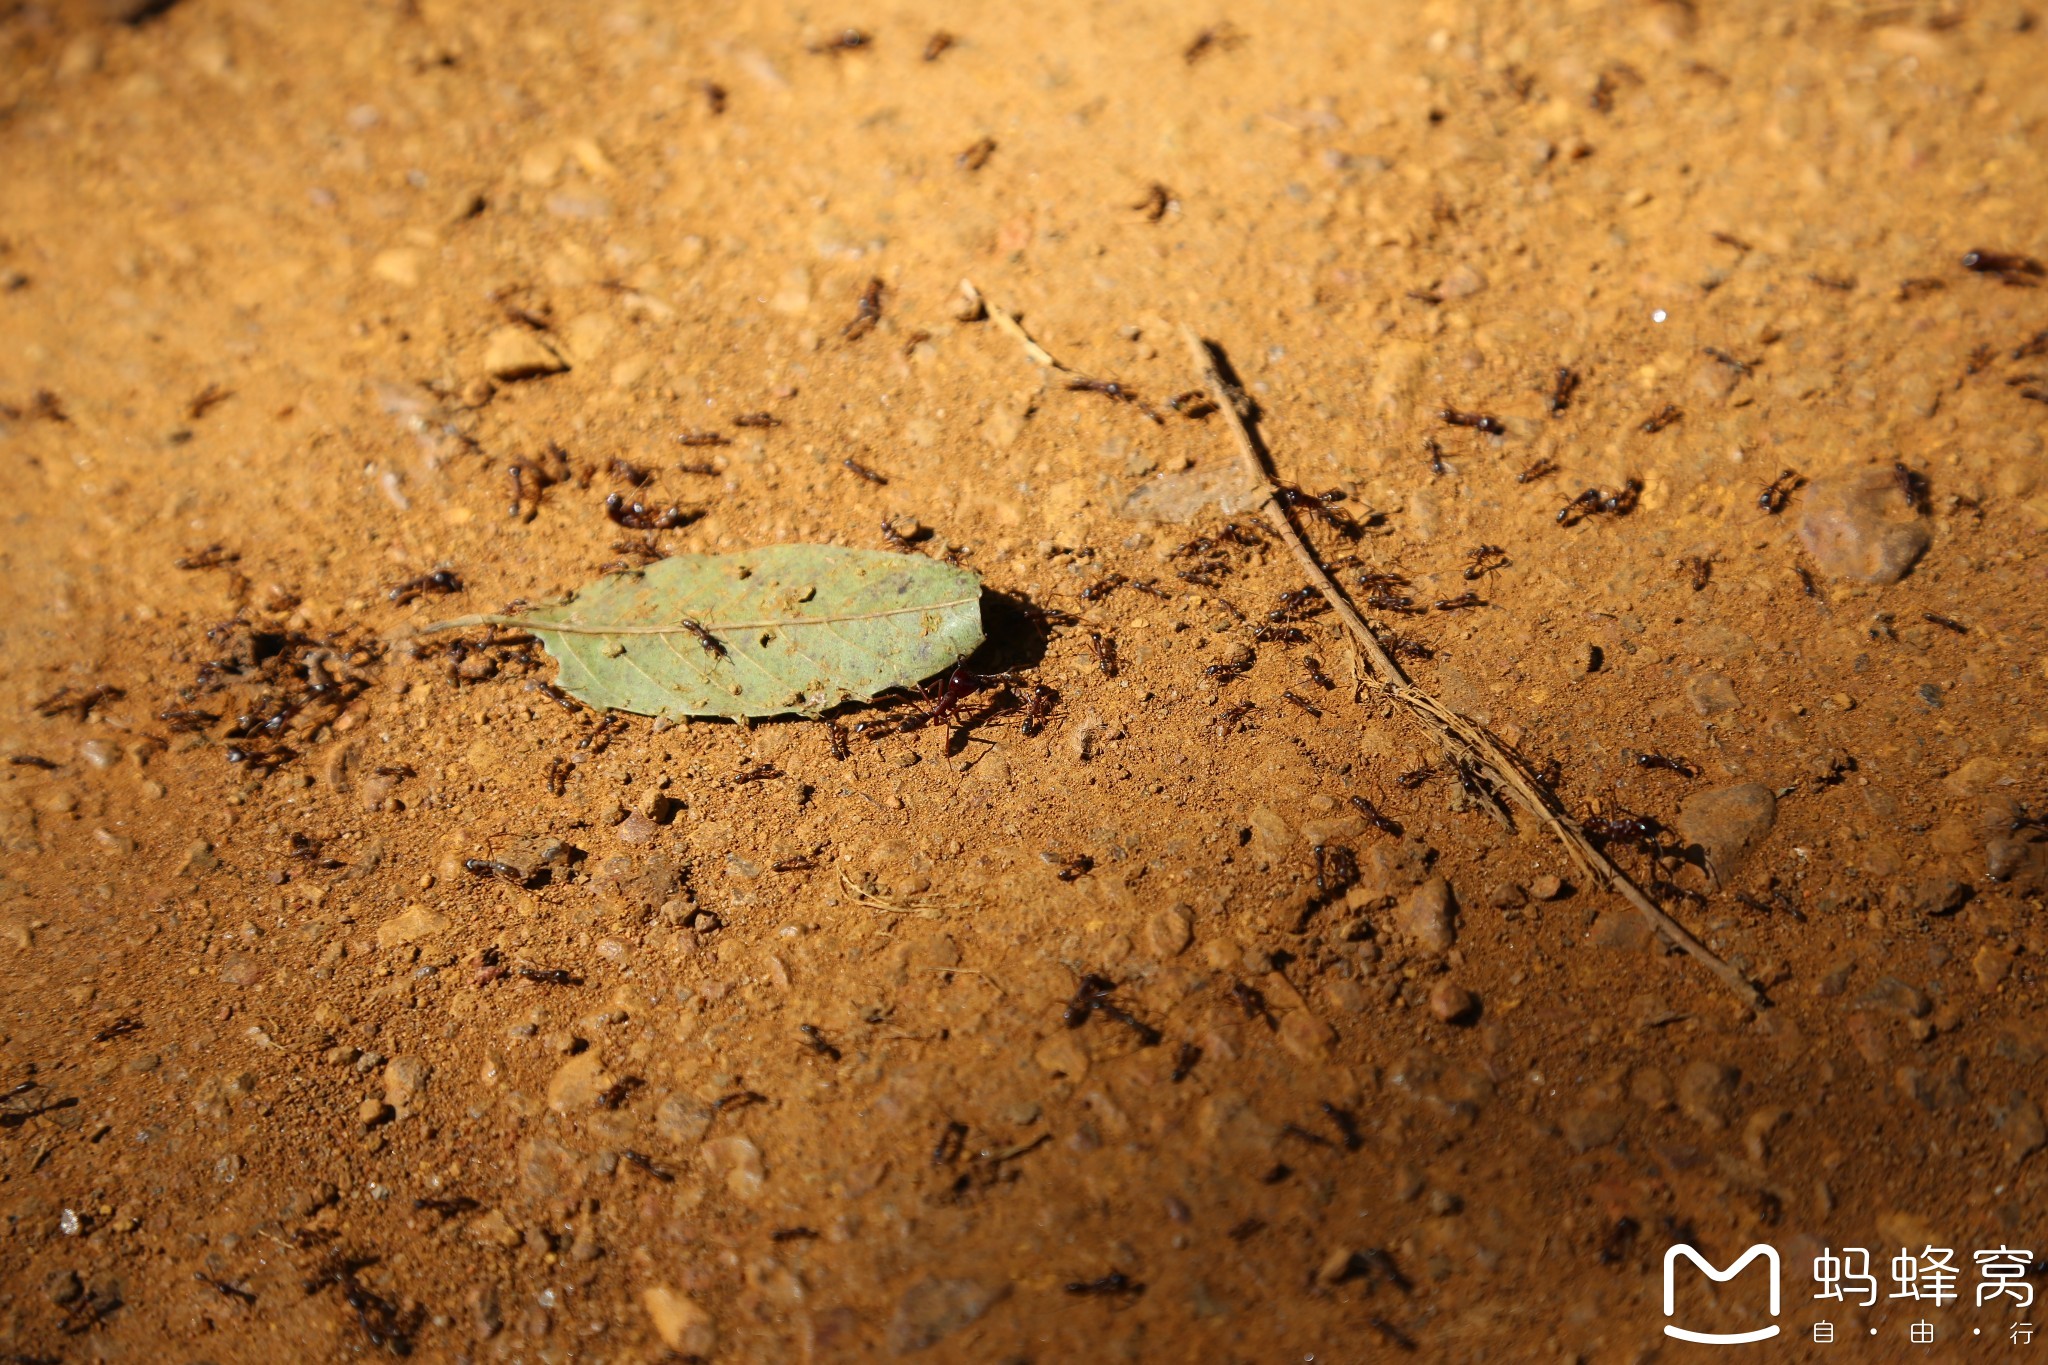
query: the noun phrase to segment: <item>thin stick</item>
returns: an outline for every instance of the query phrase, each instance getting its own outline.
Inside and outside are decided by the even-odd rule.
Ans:
[[[1183,327],[1184,338],[1206,386],[1226,399],[1222,405],[1246,470],[1262,490],[1261,505],[1266,518],[1358,642],[1371,666],[1370,687],[1406,708],[1432,730],[1450,757],[1477,770],[1546,826],[1586,875],[1629,901],[1661,935],[1706,966],[1751,1007],[1762,1006],[1761,992],[1730,964],[1713,953],[1654,902],[1600,851],[1548,790],[1482,726],[1414,686],[1375,637],[1371,629],[1323,567],[1291,519],[1277,493],[1267,459],[1242,409],[1243,394],[1223,379],[1215,351],[1191,328]]]

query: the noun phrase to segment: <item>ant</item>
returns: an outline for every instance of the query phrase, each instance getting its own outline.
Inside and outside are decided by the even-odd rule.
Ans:
[[[449,1197],[422,1197],[414,1199],[413,1208],[417,1211],[431,1211],[446,1217],[453,1216],[473,1211],[480,1207],[478,1200],[465,1196]]]
[[[1555,473],[1559,467],[1555,462],[1547,459],[1538,459],[1516,475],[1516,483],[1526,484]]]
[[[1330,895],[1344,890],[1358,881],[1358,867],[1356,858],[1350,849],[1339,846],[1316,845],[1314,852],[1316,869],[1315,882],[1318,893]]]
[[[158,719],[175,733],[190,733],[204,729],[220,720],[220,714],[200,710],[168,708],[158,714]]]
[[[1177,1084],[1185,1080],[1192,1072],[1202,1057],[1202,1049],[1196,1045],[1184,1042],[1179,1046],[1170,1078],[1172,1083]]]
[[[695,448],[716,447],[730,445],[730,439],[719,432],[698,430],[678,434],[675,438],[676,442],[684,447]]]
[[[1277,623],[1319,615],[1330,609],[1320,590],[1311,584],[1301,588],[1282,593],[1278,598],[1280,606],[1268,613],[1268,621]]]
[[[1960,259],[1964,268],[1975,273],[1993,274],[2008,285],[2024,285],[2033,283],[2027,276],[2038,277],[2044,274],[2042,265],[2032,258],[2018,254],[1972,249]]]
[[[1449,611],[1473,608],[1484,606],[1485,602],[1476,592],[1468,591],[1455,597],[1437,600],[1434,605],[1438,611]]]
[[[1583,822],[1582,828],[1588,837],[1602,843],[1615,842],[1646,845],[1664,830],[1661,824],[1651,817],[1632,814],[1624,811],[1614,818],[1594,816]]]
[[[1141,400],[1135,392],[1117,381],[1083,377],[1068,380],[1065,386],[1068,391],[1097,393],[1113,401],[1133,405],[1155,424],[1162,424],[1163,420],[1157,413]]]
[[[1425,643],[1406,636],[1391,634],[1384,638],[1386,647],[1393,657],[1425,661],[1434,657],[1434,650]]]
[[[237,1300],[247,1305],[253,1305],[257,1300],[256,1294],[246,1289],[200,1272],[194,1272],[194,1280],[206,1285],[225,1298]]]
[[[1182,53],[1185,64],[1193,65],[1212,52],[1233,50],[1245,41],[1244,37],[1229,21],[1225,20],[1215,25],[1201,30]]]
[[[568,780],[575,772],[575,766],[565,758],[558,756],[551,759],[544,775],[544,782],[551,795],[558,797],[565,795]]]
[[[980,675],[972,672],[963,665],[953,668],[935,690],[928,686],[923,689],[924,700],[930,704],[929,723],[942,724],[957,716],[965,699],[983,688],[1013,681],[1008,674]]]
[[[1818,600],[1821,596],[1815,577],[1812,572],[1803,565],[1794,564],[1794,568],[1802,586],[1802,591],[1804,595]]]
[[[1442,477],[1452,472],[1450,466],[1444,461],[1442,448],[1439,442],[1432,436],[1425,435],[1423,439],[1424,450],[1428,458],[1428,466],[1433,476]]]
[[[1928,511],[1928,485],[1925,476],[1911,469],[1902,462],[1894,462],[1893,471],[1895,484],[1911,509],[1919,514]]]
[[[866,48],[872,41],[871,35],[862,30],[849,27],[824,42],[811,45],[808,50],[815,54],[836,56],[842,53]]]
[[[1169,601],[1174,600],[1173,595],[1159,587],[1156,580],[1150,579],[1131,579],[1128,585],[1135,590],[1158,599]]]
[[[599,1107],[609,1110],[619,1108],[625,1101],[633,1090],[643,1087],[645,1083],[641,1078],[634,1076],[626,1076],[597,1095],[594,1100]]]
[[[1256,659],[1255,651],[1245,646],[1231,658],[1206,667],[1203,672],[1219,685],[1227,684],[1243,676],[1252,666]]]
[[[1637,756],[1635,761],[1638,767],[1645,770],[1664,770],[1673,772],[1687,778],[1697,777],[1698,771],[1696,767],[1686,760],[1655,753],[1642,753]]]
[[[1290,690],[1283,690],[1280,697],[1315,718],[1321,718],[1324,714],[1322,710]]]
[[[1093,1280],[1069,1282],[1062,1287],[1067,1294],[1080,1296],[1137,1296],[1142,1294],[1146,1287],[1143,1283],[1134,1281],[1120,1271],[1113,1270],[1108,1274]]]
[[[1233,980],[1229,995],[1241,1008],[1248,1019],[1262,1019],[1270,1029],[1277,1029],[1278,1025],[1262,992],[1242,980]]]
[[[1197,389],[1178,394],[1168,402],[1169,409],[1191,420],[1200,420],[1218,411],[1218,406],[1203,390]],[[1154,186],[1160,190],[1164,186]]]
[[[774,1229],[770,1233],[770,1241],[778,1244],[794,1240],[814,1240],[820,1235],[815,1229],[800,1225]]]
[[[1705,556],[1695,555],[1684,556],[1676,564],[1676,574],[1681,577],[1690,576],[1693,591],[1698,592],[1703,590],[1710,582],[1713,565],[1719,557],[1713,553]]]
[[[405,605],[423,596],[430,595],[446,595],[461,592],[464,584],[454,571],[445,569],[435,571],[412,579],[391,589],[388,594],[389,600],[396,605]]]
[[[1922,612],[1922,618],[1930,623],[1959,634],[1967,633],[1968,627],[1953,618],[1930,612]]]
[[[1118,984],[1106,978],[1092,973],[1083,976],[1077,985],[1075,993],[1063,1010],[1062,1019],[1068,1029],[1079,1028],[1093,1015],[1098,1013],[1131,1029],[1137,1035],[1141,1047],[1155,1047],[1163,1038],[1158,1029],[1144,1023],[1110,999]]]
[[[1296,627],[1283,625],[1265,624],[1255,627],[1252,633],[1252,639],[1259,643],[1306,643],[1309,637]]]
[[[35,754],[17,753],[9,756],[8,761],[10,765],[30,767],[45,771],[55,770],[60,764]]]
[[[772,763],[763,762],[745,766],[733,777],[734,785],[742,785],[781,778],[785,775]]]
[[[520,888],[529,888],[540,871],[521,868],[508,862],[481,858],[468,858],[463,861],[464,869],[475,876],[492,878]]]
[[[815,1053],[835,1062],[841,1061],[843,1054],[839,1048],[831,1044],[815,1026],[805,1023],[799,1025],[799,1032],[804,1035],[806,1045]]]
[[[779,427],[783,424],[780,419],[765,411],[758,411],[740,415],[732,418],[732,424],[736,427],[747,429],[767,429]]]
[[[1646,434],[1656,434],[1684,417],[1683,411],[1675,405],[1667,404],[1642,422],[1639,429]]]
[[[1788,468],[1781,471],[1777,478],[1760,490],[1757,499],[1757,506],[1767,514],[1776,515],[1783,511],[1793,491],[1803,486],[1807,480],[1796,471]]]
[[[373,1347],[390,1346],[395,1354],[407,1355],[411,1348],[410,1336],[397,1306],[367,1288],[357,1279],[356,1272],[375,1262],[373,1258],[336,1258],[303,1283],[303,1290],[310,1296],[330,1286],[338,1287],[347,1305],[356,1313],[358,1323]]]
[[[1587,488],[1557,513],[1556,522],[1561,525],[1575,525],[1586,516],[1593,515],[1625,516],[1636,507],[1642,487],[1640,479],[1629,478],[1621,489],[1613,493],[1604,493],[1596,488]]]
[[[1084,876],[1094,868],[1093,858],[1085,854],[1076,854],[1059,861],[1058,879],[1064,882],[1073,882]]]
[[[1113,637],[1091,632],[1088,641],[1090,650],[1095,659],[1102,674],[1107,677],[1114,678],[1118,676],[1119,667],[1116,643]]]
[[[91,711],[105,703],[117,700],[126,695],[122,689],[98,684],[90,689],[76,690],[68,686],[36,703],[32,707],[36,714],[48,718],[66,714],[81,722],[87,719]]]
[[[1755,366],[1750,362],[1745,362],[1725,351],[1711,346],[1704,346],[1701,351],[1707,356],[1743,376],[1749,375]]]
[[[546,985],[578,986],[582,984],[582,978],[564,969],[542,969],[527,967],[518,969],[516,974],[523,979]]]
[[[1570,367],[1560,366],[1555,373],[1552,389],[1548,399],[1548,410],[1553,418],[1564,416],[1580,383],[1580,375]]]
[[[652,471],[633,464],[621,458],[614,457],[608,467],[612,478],[634,488],[643,488],[650,484],[655,477]]]
[[[680,473],[709,477],[718,477],[721,472],[716,465],[709,463],[685,463],[674,466],[675,470]]]
[[[1409,614],[1420,614],[1426,612],[1428,608],[1415,606],[1412,597],[1383,591],[1370,594],[1365,601],[1367,606],[1378,610]]]
[[[1307,680],[1327,691],[1334,690],[1335,684],[1324,672],[1318,659],[1312,656],[1305,656],[1303,660],[1304,673]]]
[[[1806,277],[1809,281],[1821,287],[1840,292],[1852,292],[1856,286],[1855,277],[1834,276],[1816,272],[1807,272]]]
[[[1277,483],[1272,486],[1273,494],[1283,507],[1304,511],[1319,518],[1333,530],[1349,539],[1355,539],[1363,532],[1352,518],[1336,510],[1335,505],[1346,498],[1342,490],[1332,489],[1319,494],[1310,494],[1292,484]]]
[[[956,1120],[949,1120],[932,1150],[932,1165],[952,1165],[964,1154],[966,1139],[969,1132],[969,1126]]]
[[[225,566],[240,561],[239,552],[229,550],[219,544],[214,544],[175,560],[175,567],[181,570],[202,570]]]
[[[1458,409],[1447,406],[1438,411],[1439,420],[1448,425],[1473,429],[1489,435],[1506,435],[1507,428],[1499,418],[1492,415]]]
[[[835,721],[826,721],[828,746],[835,760],[844,761],[850,757],[850,750],[847,730],[842,723]]]
[[[880,277],[871,277],[858,299],[856,317],[846,325],[842,333],[844,339],[850,342],[859,340],[871,332],[882,317],[882,299],[885,286]]]
[[[617,735],[627,728],[625,722],[617,716],[608,715],[599,719],[591,731],[580,740],[577,746],[579,750],[588,750],[593,756],[603,754]]]
[[[810,870],[815,870],[816,864],[814,860],[807,856],[797,856],[776,861],[772,866],[772,870],[779,872],[788,872]]]
[[[961,168],[970,172],[977,171],[985,166],[997,148],[997,144],[993,138],[984,136],[956,156],[956,164]]]
[[[951,33],[941,30],[932,34],[923,49],[922,60],[928,63],[936,61],[941,55],[955,44],[956,39]]]
[[[1467,556],[1468,564],[1463,574],[1466,581],[1477,581],[1485,575],[1509,566],[1510,561],[1505,550],[1500,546],[1484,544],[1469,550]]]
[[[1233,706],[1219,717],[1213,727],[1217,734],[1222,735],[1236,732],[1245,718],[1255,707],[1255,703],[1247,701]]]
[[[673,1183],[675,1177],[674,1173],[659,1165],[642,1153],[631,1149],[625,1149],[618,1152],[621,1159],[639,1167],[656,1180],[662,1183]]]
[[[38,1082],[32,1080],[19,1083],[0,1097],[0,1105],[10,1106],[0,1110],[0,1130],[18,1128],[45,1114],[77,1107],[80,1102],[75,1096],[47,1102],[25,1098],[28,1092],[37,1088]],[[13,1108],[15,1103],[26,1104],[29,1108]]]
[[[676,506],[657,511],[636,501],[629,505],[621,495],[615,492],[608,495],[604,504],[607,517],[615,524],[629,530],[654,531],[674,529],[688,525],[699,517],[701,513],[687,513]]]
[[[879,486],[887,486],[889,482],[887,477],[871,469],[848,457],[841,460],[842,466],[866,482]]]
[[[1022,726],[1023,732],[1027,737],[1034,737],[1042,731],[1059,696],[1057,690],[1042,684],[1034,684],[1026,703],[1025,715]]]
[[[1106,599],[1116,588],[1129,582],[1127,576],[1121,573],[1113,572],[1094,583],[1082,589],[1079,594],[1082,600],[1091,601]]]
[[[1426,764],[1420,767],[1400,774],[1396,779],[1397,785],[1406,790],[1416,790],[1433,776],[1436,771],[1433,765]]]

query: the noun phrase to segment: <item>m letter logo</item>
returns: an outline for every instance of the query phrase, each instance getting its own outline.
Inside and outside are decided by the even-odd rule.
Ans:
[[[1674,1244],[1666,1252],[1663,1265],[1664,1289],[1664,1311],[1667,1318],[1675,1314],[1675,1292],[1674,1269],[1681,1256],[1690,1260],[1711,1280],[1721,1284],[1731,1280],[1753,1261],[1761,1257],[1768,1263],[1770,1277],[1769,1292],[1769,1310],[1772,1317],[1779,1316],[1781,1304],[1779,1256],[1774,1247],[1766,1244],[1753,1244],[1725,1270],[1718,1270],[1688,1244]],[[1663,1330],[1668,1337],[1703,1344],[1739,1344],[1757,1342],[1776,1336],[1780,1331],[1778,1324],[1738,1333],[1710,1333],[1693,1331],[1667,1323]]]

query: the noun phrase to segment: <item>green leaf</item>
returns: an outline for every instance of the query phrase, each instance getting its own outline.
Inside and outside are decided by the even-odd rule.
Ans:
[[[648,715],[751,717],[819,714],[849,698],[866,702],[887,689],[909,687],[955,664],[983,642],[978,574],[922,556],[808,545],[784,545],[727,555],[681,555],[597,580],[566,600],[520,616],[468,617],[431,627],[435,630],[487,623],[521,627],[535,634],[560,665],[559,686],[593,707]]]

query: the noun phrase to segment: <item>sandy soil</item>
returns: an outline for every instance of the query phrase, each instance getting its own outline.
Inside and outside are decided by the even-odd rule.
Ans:
[[[1780,1248],[1792,1338],[1817,1315],[1806,1270],[1823,1247],[2023,1247],[2044,1259],[2044,528],[2048,522],[2044,30],[2024,6],[1606,3],[1179,6],[1085,0],[975,7],[187,0],[145,20],[18,0],[0,5],[0,471],[7,519],[0,778],[0,1351],[8,1359],[824,1360],[1648,1360],[1660,1353],[1662,1251]],[[889,549],[892,534],[985,576],[994,667],[1059,694],[1042,732],[999,706],[963,730],[853,709],[845,759],[823,723],[618,723],[554,702],[546,656],[481,634],[409,638],[433,619],[554,597],[624,560],[799,540]],[[1421,686],[1509,743],[1670,912],[1768,997],[1756,1008],[1652,933],[1523,812],[1509,830],[1465,794],[1422,727],[1370,692],[1332,614],[1252,641],[1302,570],[1218,502],[1236,471],[1225,419],[1166,407],[1198,384],[1180,326],[1219,342],[1259,406],[1281,478],[1345,496],[1308,534],[1347,588],[1422,608],[1367,607]],[[967,277],[1073,370],[1123,383],[1140,402],[1070,389],[960,301]],[[1855,1359],[1903,1359],[1916,1304],[1834,1310]],[[1963,1301],[1926,1314],[1953,1359],[2009,1349],[1966,1275]],[[628,465],[652,472],[645,499],[702,516],[648,537],[606,519]],[[1762,1310],[1732,1287],[1685,1310],[1754,1326]],[[1112,1010],[1069,1009],[1086,975],[1113,982]],[[393,591],[446,569],[458,593]]]

